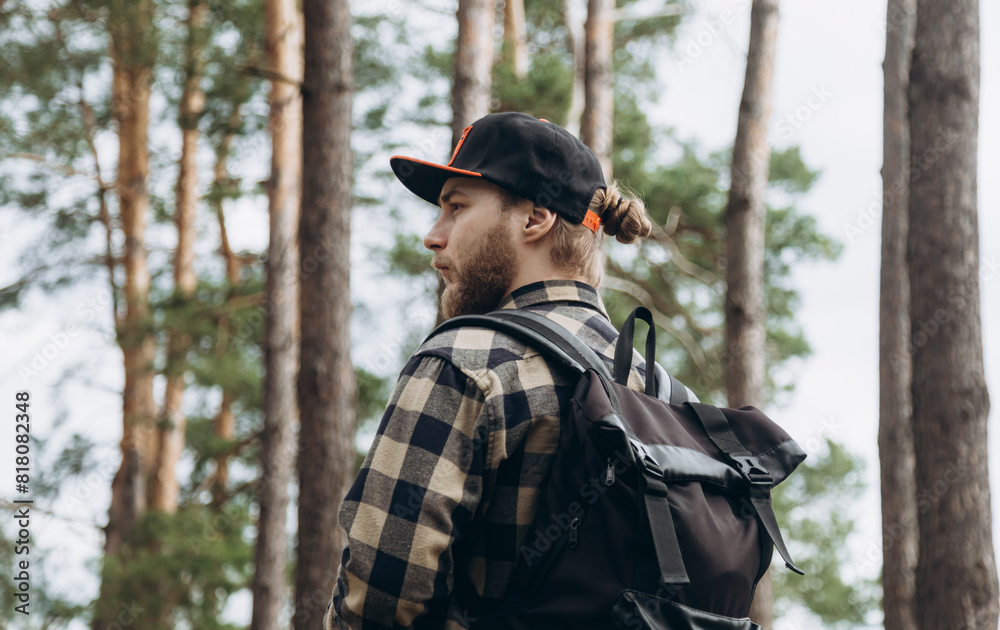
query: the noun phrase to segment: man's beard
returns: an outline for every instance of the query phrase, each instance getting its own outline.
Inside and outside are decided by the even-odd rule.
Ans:
[[[454,277],[454,283],[445,285],[441,298],[441,311],[445,320],[461,315],[486,313],[495,309],[510,287],[517,272],[517,257],[509,226],[502,213],[496,223],[473,247],[460,269],[453,268],[449,259],[442,258],[438,261],[450,268]]]

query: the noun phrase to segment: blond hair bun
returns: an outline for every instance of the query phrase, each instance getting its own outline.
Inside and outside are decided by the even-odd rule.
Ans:
[[[599,216],[605,233],[616,238],[620,243],[629,244],[648,236],[652,230],[652,225],[648,217],[644,203],[630,192],[616,182],[612,182],[604,189],[598,190],[592,199],[589,209]]]

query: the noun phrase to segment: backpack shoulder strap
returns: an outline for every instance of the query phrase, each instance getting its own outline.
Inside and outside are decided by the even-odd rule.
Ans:
[[[482,315],[467,315],[452,318],[439,326],[429,335],[428,339],[444,331],[465,326],[480,326],[503,332],[511,336],[580,373],[590,368],[610,381],[611,377],[610,371],[604,362],[594,351],[563,327],[543,316],[525,311],[501,310]]]
[[[582,342],[577,336],[573,335],[563,326],[542,315],[528,311],[501,310],[491,313],[507,321],[513,322],[525,327],[543,337],[552,344],[557,346],[588,369],[593,370],[608,380],[612,378],[610,370],[604,360],[591,348]]]
[[[662,400],[671,404],[682,404],[688,401],[697,402],[697,399],[691,400],[691,395],[683,384],[675,377],[667,372],[658,362],[654,362],[657,390],[657,397]]]

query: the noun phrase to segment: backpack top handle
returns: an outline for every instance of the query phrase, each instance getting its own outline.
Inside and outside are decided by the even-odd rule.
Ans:
[[[648,330],[646,338],[644,359],[646,364],[645,387],[645,393],[650,396],[657,397],[657,385],[655,377],[655,355],[656,347],[655,338],[656,334],[651,312],[645,306],[639,306],[628,316],[623,325],[616,344],[614,364],[614,381],[626,387],[632,365],[634,333],[636,316],[648,323]]]

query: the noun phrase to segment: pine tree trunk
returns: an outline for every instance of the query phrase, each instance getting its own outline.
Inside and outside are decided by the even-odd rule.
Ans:
[[[459,0],[457,9],[458,31],[454,65],[452,137],[452,148],[457,144],[466,126],[489,113],[494,47],[493,31],[495,18],[493,0]]]
[[[223,389],[219,410],[213,420],[213,437],[229,442],[235,438],[235,416],[233,410],[233,394]],[[216,470],[213,476],[211,486],[212,502],[214,506],[221,507],[228,497],[227,489],[229,484],[229,464],[230,454],[226,452],[219,455],[216,459]],[[220,331],[220,335],[228,335],[228,322],[224,322],[225,330]]]
[[[584,83],[585,101],[581,121],[580,140],[593,150],[601,165],[606,180],[610,181],[612,174],[612,155],[614,110],[613,75],[613,45],[615,0],[589,0],[587,18],[585,24],[585,62]]]
[[[512,68],[514,76],[519,80],[523,80],[527,77],[528,61],[528,53],[527,48],[524,0],[504,0],[504,41],[505,63]]]
[[[270,236],[266,269],[265,338],[264,420],[261,435],[258,535],[255,554],[256,569],[252,583],[253,603],[251,630],[276,630],[287,626],[279,618],[287,586],[286,574],[288,561],[286,525],[290,483],[294,464],[294,425],[298,415],[295,390],[298,364],[298,232],[301,186],[301,149],[302,133],[300,88],[295,82],[301,74],[301,26],[295,0],[265,0],[264,5],[265,39],[265,58],[268,69],[279,77],[271,81],[269,123],[272,146],[271,174],[267,184],[269,202]]]
[[[988,395],[984,374],[979,288],[979,246],[977,204],[977,162],[980,68],[979,1],[957,0],[948,3],[917,0],[917,20],[908,91],[910,123],[910,170],[909,223],[907,258],[910,277],[912,346],[912,395],[919,540],[916,576],[916,616],[921,629],[960,628],[974,630],[998,628],[998,582],[992,537],[987,442]]]
[[[175,224],[177,233],[177,244],[174,262],[174,277],[175,295],[180,299],[190,299],[194,294],[197,283],[194,267],[195,216],[199,197],[197,189],[197,165],[198,121],[204,106],[204,93],[201,87],[203,32],[208,5],[200,0],[190,0],[187,23],[188,37],[186,56],[187,73],[181,98],[179,119],[182,135],[182,143],[176,194]],[[182,410],[185,368],[184,357],[191,344],[190,336],[177,331],[171,331],[168,346],[168,360],[162,419],[162,425],[158,427],[155,460],[149,486],[149,501],[151,509],[172,513],[178,508],[179,488],[175,467],[183,452],[186,418]]]
[[[878,439],[880,464],[883,543],[883,566],[882,573],[884,622],[886,630],[916,630],[914,591],[914,574],[917,552],[917,521],[912,421],[909,298],[909,279],[906,263],[909,167],[909,124],[906,97],[915,18],[915,0],[889,0],[887,11],[886,53],[884,63],[883,166],[883,205],[880,306],[880,418]]]
[[[765,191],[768,179],[770,148],[766,141],[768,120],[771,112],[771,97],[779,15],[777,0],[754,0],[751,11],[751,27],[745,81],[734,144],[731,184],[726,212],[726,262],[727,284],[725,304],[726,336],[726,385],[729,406],[738,408],[747,405],[763,408],[766,403],[766,308],[764,288],[764,244],[766,220]],[[773,598],[769,571],[758,585],[750,614],[751,618],[765,628],[773,627]]]
[[[105,558],[119,556],[130,531],[148,507],[147,488],[155,442],[156,408],[153,393],[153,364],[155,353],[149,301],[150,278],[145,243],[145,223],[149,205],[147,182],[149,174],[148,135],[149,107],[155,50],[150,44],[153,6],[148,0],[140,0],[109,18],[112,66],[112,116],[118,128],[119,156],[117,183],[119,199],[119,218],[125,242],[123,259],[125,310],[117,334],[124,361],[122,461],[113,481],[108,523],[105,529]],[[103,579],[91,626],[96,630],[108,630],[115,623],[117,601]]]
[[[305,68],[303,92],[303,122],[309,132],[303,140],[303,213],[299,235],[302,248],[302,354],[298,393],[301,413],[298,468],[300,492],[294,627],[298,630],[321,630],[346,539],[338,520],[339,508],[354,477],[354,443],[356,387],[350,355],[350,222],[353,154],[350,146],[354,89],[352,60],[351,19],[348,0],[305,0]]]
[[[459,0],[457,12],[458,30],[454,67],[454,80],[452,92],[452,103],[453,111],[451,148],[456,147],[466,127],[489,113],[494,47],[493,30],[495,21],[493,0]],[[443,320],[440,301],[444,286],[443,278],[438,277],[437,298],[439,306],[435,325],[439,325]]]
[[[571,92],[571,100],[565,127],[575,137],[580,137],[581,122],[586,99],[585,92],[586,75],[585,50],[585,25],[586,17],[578,14],[574,8],[575,0],[565,0],[563,6],[563,14],[565,26],[567,30],[567,39],[568,47],[573,59],[573,86]]]
[[[106,554],[115,555],[132,526],[147,507],[146,487],[154,444],[154,425],[156,410],[153,394],[153,364],[155,349],[151,328],[149,298],[150,279],[145,244],[145,225],[149,204],[147,185],[149,173],[149,158],[147,144],[153,53],[143,45],[143,39],[152,28],[152,7],[149,0],[141,0],[111,23],[113,72],[112,114],[117,125],[119,142],[119,161],[117,183],[119,198],[119,216],[125,240],[123,263],[125,274],[124,294],[126,310],[118,336],[124,359],[122,463],[112,483],[112,498],[106,535]]]

